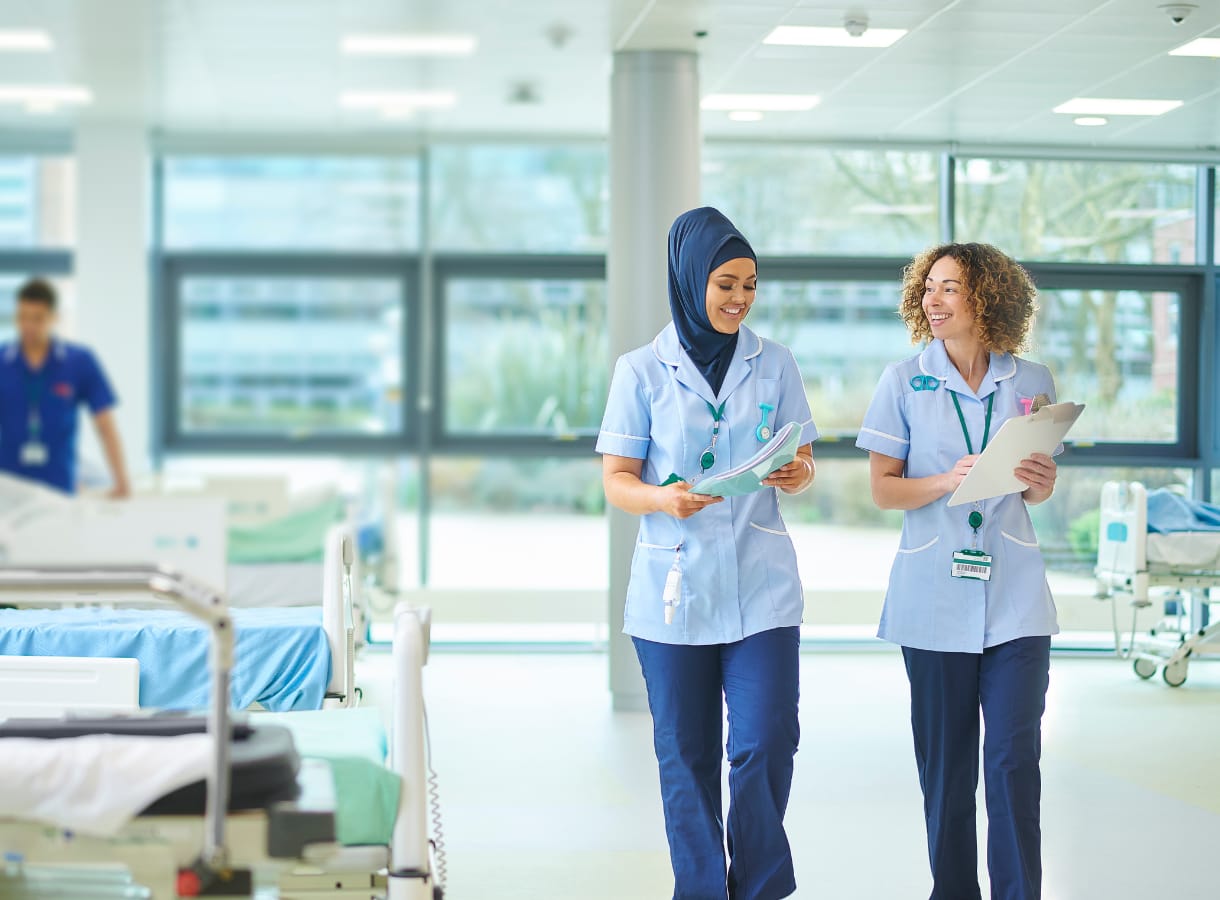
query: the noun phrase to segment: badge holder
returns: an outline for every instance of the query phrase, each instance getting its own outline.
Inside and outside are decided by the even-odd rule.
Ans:
[[[971,548],[955,551],[952,557],[951,577],[988,582],[991,576],[993,558],[977,548],[978,530],[983,523],[982,513],[977,509],[969,513],[968,522],[973,531],[974,537]]]

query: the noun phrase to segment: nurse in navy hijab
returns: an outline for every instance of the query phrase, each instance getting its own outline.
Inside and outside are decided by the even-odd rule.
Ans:
[[[770,900],[789,896],[796,890],[791,852],[783,825],[798,741],[798,656],[803,597],[794,548],[780,513],[777,493],[798,494],[815,478],[811,444],[818,435],[793,355],[786,347],[760,337],[744,324],[755,302],[758,280],[757,256],[742,233],[718,210],[701,207],[678,216],[669,234],[668,298],[672,320],[651,342],[618,359],[596,449],[603,455],[603,479],[608,502],[641,520],[626,599],[624,632],[632,636],[647,688],[674,881],[673,897],[685,900]],[[723,500],[691,492],[693,484],[747,461],[786,423],[795,423],[801,434],[798,458],[769,477],[760,491]],[[726,820],[720,791],[724,760],[723,705],[729,710],[728,758],[730,795]]]

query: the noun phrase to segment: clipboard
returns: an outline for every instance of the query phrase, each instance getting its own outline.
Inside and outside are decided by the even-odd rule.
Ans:
[[[1028,415],[1016,416],[1006,420],[950,498],[947,505],[952,507],[1020,492],[1027,487],[1014,476],[1013,472],[1022,461],[1034,453],[1052,454],[1085,409],[1083,404],[1064,402],[1046,406]]]

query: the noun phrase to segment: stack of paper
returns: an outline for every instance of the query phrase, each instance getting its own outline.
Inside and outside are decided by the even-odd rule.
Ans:
[[[794,460],[801,441],[802,428],[798,423],[792,422],[784,426],[749,460],[727,471],[700,481],[690,489],[692,493],[724,497],[741,496],[763,489],[762,481],[775,471]]]

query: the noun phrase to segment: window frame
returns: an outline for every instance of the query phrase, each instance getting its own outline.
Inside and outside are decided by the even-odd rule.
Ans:
[[[161,256],[156,291],[158,298],[152,331],[156,335],[153,371],[165,373],[163,378],[153,378],[154,408],[159,411],[153,426],[162,453],[210,453],[221,454],[270,453],[299,456],[354,453],[372,455],[391,455],[414,450],[421,430],[418,418],[418,367],[411,362],[420,351],[420,312],[417,298],[418,262],[412,257],[390,257],[385,255],[327,254],[323,256],[298,254],[166,253]],[[180,421],[181,361],[181,286],[186,277],[305,278],[381,277],[397,280],[401,287],[402,329],[397,336],[402,360],[401,430],[380,435],[252,435],[221,431],[205,435],[184,433]]]
[[[504,279],[523,280],[585,280],[606,282],[606,256],[598,254],[526,254],[444,254],[433,257],[433,320],[431,373],[435,414],[432,418],[431,449],[440,455],[489,455],[567,457],[591,455],[595,452],[596,430],[565,436],[532,435],[515,433],[483,434],[450,430],[447,421],[447,396],[446,361],[450,335],[447,284],[454,280]],[[607,372],[613,366],[613,359],[606,359]]]

